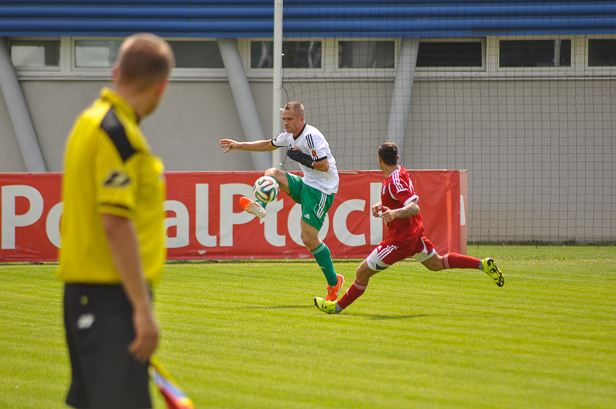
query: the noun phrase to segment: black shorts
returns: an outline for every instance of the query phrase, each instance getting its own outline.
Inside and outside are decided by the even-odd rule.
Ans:
[[[107,409],[112,408],[122,409],[151,408],[152,404],[149,391],[148,363],[142,364],[135,360],[128,351],[128,346],[133,340],[135,336],[132,320],[132,307],[121,285],[66,284],[64,295],[64,320],[72,373],[71,385],[66,400],[67,405],[77,408]]]

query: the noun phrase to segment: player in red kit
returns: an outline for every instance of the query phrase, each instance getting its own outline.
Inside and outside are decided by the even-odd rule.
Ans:
[[[388,235],[357,268],[355,281],[339,301],[330,301],[317,297],[314,300],[316,307],[327,313],[338,313],[345,309],[364,293],[371,277],[399,261],[412,257],[432,271],[455,268],[462,269],[479,269],[489,275],[500,288],[504,285],[504,277],[492,258],[480,259],[455,253],[451,253],[441,256],[437,253],[433,244],[424,234],[424,228],[418,204],[419,198],[405,168],[398,164],[399,157],[397,146],[391,142],[384,142],[378,149],[379,165],[386,177],[381,192],[381,201],[372,206],[371,210],[374,217],[381,217],[388,227]]]

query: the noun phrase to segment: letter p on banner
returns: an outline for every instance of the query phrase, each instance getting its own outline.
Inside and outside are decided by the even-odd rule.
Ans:
[[[2,236],[0,242],[0,262],[15,261],[56,261],[59,241],[58,232],[58,223],[61,216],[62,207],[58,206],[61,194],[61,173],[44,173],[40,174],[24,173],[5,173],[0,176],[0,227]],[[52,218],[48,220],[49,212],[52,211]]]
[[[16,246],[15,233],[17,227],[22,227],[31,225],[38,221],[42,215],[43,211],[43,198],[40,192],[32,186],[22,185],[14,185],[10,186],[2,186],[1,191],[1,210],[2,240],[1,249],[15,249]],[[25,213],[17,214],[17,197],[24,197],[29,203],[29,208]]]

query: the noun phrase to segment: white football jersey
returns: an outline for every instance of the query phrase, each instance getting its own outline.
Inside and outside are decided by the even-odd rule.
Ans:
[[[325,172],[318,171],[299,164],[300,168],[304,173],[304,183],[327,194],[332,194],[338,192],[339,178],[335,160],[330,150],[329,144],[321,132],[316,128],[310,125],[306,124],[300,135],[296,139],[292,134],[284,131],[279,135],[271,140],[272,145],[278,147],[287,147],[292,148],[296,147],[303,153],[310,155],[313,161],[328,160],[329,164],[329,170]]]

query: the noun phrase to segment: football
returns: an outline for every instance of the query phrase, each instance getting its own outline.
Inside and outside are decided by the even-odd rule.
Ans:
[[[263,176],[257,179],[253,187],[255,198],[265,203],[273,202],[277,198],[279,190],[279,184],[275,178],[271,176]]]

